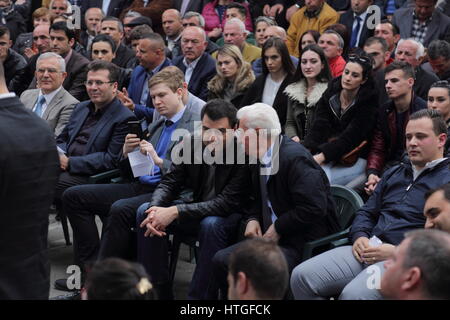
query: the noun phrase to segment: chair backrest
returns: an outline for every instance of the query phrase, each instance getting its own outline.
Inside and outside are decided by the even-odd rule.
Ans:
[[[340,226],[342,231],[343,230],[350,226],[357,211],[364,203],[362,199],[356,192],[351,189],[344,186],[338,185],[331,185],[331,193],[333,197],[335,204],[337,218]]]

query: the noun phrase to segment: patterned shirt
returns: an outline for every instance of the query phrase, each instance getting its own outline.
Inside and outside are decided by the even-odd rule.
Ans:
[[[412,28],[411,37],[415,40],[421,43],[424,43],[424,41],[428,28],[428,26],[432,18],[433,17],[429,17],[426,21],[423,22],[419,21],[419,20],[414,11],[413,12],[413,24]]]

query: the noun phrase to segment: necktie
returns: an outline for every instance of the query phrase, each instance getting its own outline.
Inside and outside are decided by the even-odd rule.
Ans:
[[[45,97],[42,95],[41,95],[38,101],[34,110],[35,113],[40,117],[41,117],[43,112],[42,108],[45,102]]]
[[[351,41],[350,46],[350,48],[352,48],[356,47],[358,35],[361,25],[361,18],[358,16],[355,17],[356,21],[356,25],[352,31]]]
[[[258,172],[260,183],[260,187],[262,206],[263,230],[263,234],[269,228],[272,223],[271,214],[270,209],[268,205],[268,198],[267,183],[267,179],[266,175],[261,174],[261,170],[258,170]]]

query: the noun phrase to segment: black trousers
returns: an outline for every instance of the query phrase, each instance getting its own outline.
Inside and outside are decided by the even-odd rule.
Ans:
[[[97,260],[100,244],[100,239],[95,220],[96,214],[100,217],[103,223],[103,237],[106,233],[108,226],[110,216],[121,217],[135,216],[137,208],[144,202],[148,202],[151,198],[154,187],[149,185],[145,185],[138,182],[124,184],[111,184],[89,185],[74,186],[66,190],[63,195],[62,200],[64,210],[68,217],[72,227],[74,236],[74,262],[83,268],[88,264]],[[130,258],[133,256],[127,248],[134,248],[132,239],[133,235],[129,227],[126,231],[126,237],[120,237],[117,245],[124,251],[131,254],[123,258]]]

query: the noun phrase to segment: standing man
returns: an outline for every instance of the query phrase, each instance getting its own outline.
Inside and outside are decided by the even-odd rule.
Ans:
[[[169,9],[164,11],[162,15],[162,24],[165,36],[167,37],[165,39],[167,47],[172,53],[172,57],[177,57],[180,53],[178,52],[172,52],[175,47],[179,47],[179,43],[181,38],[181,33],[183,29],[182,22],[182,17],[179,11],[175,9]]]
[[[67,76],[64,59],[60,56],[52,52],[41,54],[37,61],[36,79],[39,89],[31,89],[24,92],[20,97],[25,107],[31,110],[44,120],[46,120],[56,137],[60,134],[68,122],[74,108],[79,101],[72,96],[62,86],[64,80]]]
[[[173,60],[173,64],[182,70],[185,74],[185,80],[188,85],[189,92],[201,99],[206,101],[208,94],[207,83],[216,75],[216,62],[209,54],[205,52],[207,44],[205,31],[199,27],[188,27],[182,32],[181,41],[181,47],[183,55],[178,57]]]
[[[129,0],[84,0],[81,5],[81,9],[82,13],[86,13],[91,8],[97,8],[101,9],[105,16],[119,17],[123,9],[132,2]]]
[[[92,7],[86,11],[84,18],[85,17],[86,30],[81,32],[80,38],[80,43],[85,47],[87,52],[90,53],[93,38],[100,32],[101,26],[101,22],[104,17],[102,10],[100,8]]]
[[[46,123],[30,111],[25,109],[14,93],[9,93],[6,84],[3,63],[0,62],[0,138],[1,155],[0,160],[1,179],[0,186],[0,217],[2,221],[0,225],[0,299],[22,300],[48,299],[49,294],[50,266],[47,241],[48,229],[48,212],[52,202],[58,173],[58,158],[53,134]]]

